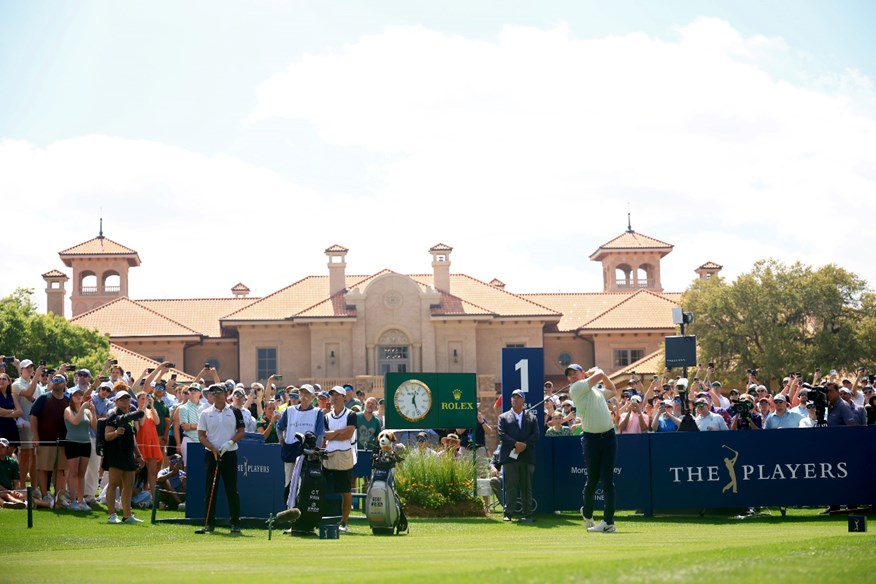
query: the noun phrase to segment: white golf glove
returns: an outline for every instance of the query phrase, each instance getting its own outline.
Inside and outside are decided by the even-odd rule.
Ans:
[[[224,455],[224,454],[230,450],[234,443],[232,440],[230,440],[226,442],[220,447],[220,456]]]

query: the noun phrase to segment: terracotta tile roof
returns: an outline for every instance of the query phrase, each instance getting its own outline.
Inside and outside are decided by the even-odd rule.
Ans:
[[[89,328],[114,337],[172,336],[199,336],[198,332],[179,323],[145,306],[126,297],[121,297],[115,300],[76,317],[71,320],[72,323]]]
[[[148,368],[154,368],[159,364],[158,362],[124,347],[111,343],[110,346],[110,352],[111,356],[119,361],[119,365],[126,371],[130,371],[133,376],[135,381],[144,370]],[[192,376],[179,369],[171,368],[170,374],[177,373],[177,382],[189,382],[193,380]]]
[[[641,378],[642,375],[661,375],[665,368],[664,349],[658,349],[658,350],[629,365],[613,373],[609,378],[613,381],[620,379],[628,379],[633,371]],[[650,385],[650,377],[646,380],[643,379],[643,384],[646,389]]]
[[[520,295],[514,294],[463,274],[450,274],[450,294],[442,293],[442,306],[440,312],[433,311],[433,314],[492,314],[499,317],[525,316],[559,318],[560,314],[553,309]],[[409,275],[409,277],[424,286],[433,287],[433,274]]]
[[[607,329],[675,329],[672,319],[671,309],[678,305],[664,296],[647,290],[640,290],[635,293],[627,296],[618,304],[584,324],[581,328],[585,330]]]
[[[556,312],[561,313],[562,317],[558,324],[558,331],[575,331],[584,324],[618,304],[629,296],[625,294],[609,293],[547,293],[545,294],[522,294],[521,296],[539,304],[549,307]]]
[[[337,244],[335,244],[325,250],[325,253],[336,252],[347,252],[350,251],[346,248]]]
[[[713,262],[709,261],[700,266],[698,269],[716,269],[720,270],[724,267]]]
[[[222,336],[220,323],[220,319],[227,314],[239,310],[257,302],[260,298],[253,297],[243,298],[230,297],[226,298],[202,299],[174,299],[136,300],[137,303],[207,337],[217,338]]]
[[[137,252],[110,239],[105,237],[97,237],[64,250],[59,253],[63,262],[69,267],[71,266],[71,256],[122,256],[127,257],[128,261],[131,266],[140,266],[140,259]]]
[[[617,237],[599,247],[589,258],[598,261],[603,253],[608,250],[656,250],[661,251],[661,255],[667,254],[673,249],[673,245],[633,231],[626,231]]]
[[[439,243],[435,245],[428,251],[432,252],[447,251],[451,251],[454,249],[453,248],[447,245],[442,243]]]
[[[236,321],[247,320],[283,320],[305,313],[307,317],[349,316],[343,302],[329,301],[329,276],[308,276],[270,295],[260,299],[248,306],[227,313],[222,320]],[[349,290],[385,273],[390,273],[388,269],[371,276],[345,275],[346,287]]]
[[[43,274],[42,275],[43,278],[59,278],[61,277],[69,279],[67,275],[56,269],[50,271]]]

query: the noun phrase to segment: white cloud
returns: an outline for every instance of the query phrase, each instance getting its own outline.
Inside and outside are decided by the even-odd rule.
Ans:
[[[431,271],[428,248],[439,241],[454,246],[453,269],[487,281],[497,276],[516,292],[600,290],[602,274],[587,256],[626,228],[627,201],[631,202],[634,229],[677,245],[663,263],[663,285],[669,290],[684,290],[700,263],[715,260],[734,276],[767,255],[815,264],[835,262],[876,282],[876,269],[868,255],[876,240],[871,233],[850,228],[876,214],[876,120],[865,105],[874,93],[872,82],[858,72],[824,76],[805,86],[772,74],[776,63],[794,62],[794,51],[781,39],[742,35],[725,22],[705,18],[680,28],[670,40],[635,34],[581,41],[563,26],[548,30],[508,25],[492,42],[442,34],[420,27],[391,27],[336,50],[307,54],[257,88],[258,102],[242,127],[263,129],[279,118],[310,123],[338,158],[325,164],[346,175],[348,149],[376,154],[366,182],[345,192],[319,192],[301,186],[294,158],[282,174],[226,155],[206,156],[171,145],[105,136],[83,136],[40,147],[16,141],[0,142],[0,190],[15,202],[16,217],[7,223],[16,253],[8,261],[0,295],[20,284],[43,289],[39,274],[60,265],[56,252],[96,235],[98,209],[104,208],[106,236],[138,250],[144,265],[131,274],[133,297],[224,296],[240,280],[262,296],[304,276],[328,272],[322,250],[335,242],[350,248],[347,272],[366,274],[385,268],[418,274]]]

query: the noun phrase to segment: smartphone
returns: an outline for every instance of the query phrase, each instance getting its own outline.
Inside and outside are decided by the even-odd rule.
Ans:
[[[210,363],[208,362],[207,361],[204,365],[204,369],[205,369],[209,370],[211,367]]]
[[[282,381],[283,377],[283,376],[278,374],[274,376],[274,377],[276,381]]]
[[[118,360],[114,359],[110,360],[110,365],[118,365]]]
[[[3,360],[4,363],[10,364],[14,363],[14,356],[12,357],[4,357]]]
[[[147,368],[146,372],[149,374],[153,373],[155,370],[155,368]]]
[[[175,368],[176,366],[176,364],[172,362],[168,362],[170,363],[165,363],[166,366],[170,368]]]
[[[46,362],[45,360],[41,360],[39,363],[39,365],[44,367],[46,366]]]
[[[175,373],[171,375],[170,379],[172,380],[176,380],[177,378],[177,373],[176,375]]]
[[[107,376],[100,376],[99,379],[102,382],[106,382],[110,380],[111,379]]]

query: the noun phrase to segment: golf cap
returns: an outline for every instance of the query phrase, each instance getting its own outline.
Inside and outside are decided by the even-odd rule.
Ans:
[[[710,385],[714,388],[721,388],[722,386],[720,382],[715,381]]]
[[[304,384],[298,388],[299,392],[304,392],[308,393],[312,395],[316,392],[312,385],[308,384]]]
[[[777,394],[773,399],[774,402],[787,402],[787,400],[784,394]]]
[[[232,393],[232,397],[246,398],[245,391],[242,389],[236,388]]]
[[[113,386],[111,382],[103,382],[98,386],[99,390],[101,388],[109,389],[109,390],[113,389]]]
[[[740,392],[739,390],[734,388],[730,390],[730,394],[739,394]]]
[[[344,384],[342,388],[346,391],[353,391],[354,389],[352,385],[348,384]]]
[[[581,365],[572,363],[565,370],[565,375],[568,376],[571,371],[584,371],[583,367]]]
[[[642,403],[642,398],[638,395],[632,395],[630,399],[631,402]]]
[[[674,405],[674,401],[671,399],[667,399],[662,401],[662,403],[665,405],[672,406]]]
[[[10,445],[9,441],[5,438],[0,438],[0,446],[7,447],[11,446]]]
[[[708,400],[706,398],[700,397],[695,400],[695,404],[697,405],[704,404],[708,404]]]
[[[520,389],[516,389],[511,392],[512,397],[516,396],[525,399],[526,396],[524,392]]]
[[[76,375],[83,376],[91,377],[91,372],[87,369],[83,368],[76,371]]]
[[[839,390],[840,393],[852,394],[850,389],[845,387],[841,387]]]
[[[221,384],[214,384],[209,386],[207,390],[210,393],[223,394],[227,393],[227,389],[225,385]]]
[[[24,360],[20,362],[20,369],[24,369],[33,366],[33,361],[29,359],[24,359]]]
[[[317,397],[320,398],[328,399],[330,397],[329,396],[328,392],[323,391],[319,391],[321,392],[318,392]]]
[[[334,386],[328,391],[329,395],[333,393],[341,395],[345,395],[346,393],[343,387],[339,386]]]
[[[120,391],[116,393],[114,397],[114,401],[118,402],[118,400],[123,399],[129,399],[132,397],[131,396],[128,392],[124,391]]]
[[[192,383],[189,387],[189,391],[196,391],[201,392],[203,391],[201,385],[197,383]]]

